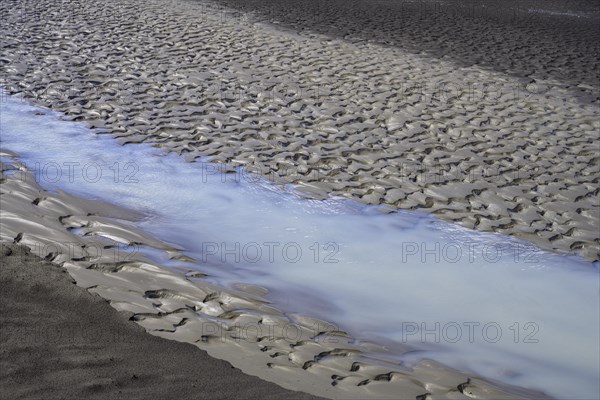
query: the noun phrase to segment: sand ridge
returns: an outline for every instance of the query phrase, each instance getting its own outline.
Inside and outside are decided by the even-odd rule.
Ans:
[[[62,191],[50,192],[40,187],[27,167],[19,162],[15,154],[2,150],[3,163],[0,190],[2,205],[0,212],[1,241],[28,247],[32,253],[65,268],[80,286],[106,299],[112,307],[123,313],[153,335],[194,344],[214,357],[226,360],[247,373],[278,384],[283,387],[329,398],[358,399],[398,398],[398,392],[405,398],[435,399],[440,398],[462,399],[469,398],[545,398],[544,394],[491,382],[480,377],[465,374],[425,358],[411,367],[391,361],[386,357],[385,348],[374,342],[355,339],[331,323],[304,315],[283,313],[265,299],[266,289],[250,285],[239,284],[236,289],[226,289],[203,280],[203,274],[186,267],[186,259],[178,248],[153,238],[135,228],[130,221],[140,216],[113,205],[76,197]],[[142,248],[153,249],[182,262],[179,267],[167,269],[144,255]]]
[[[359,0],[322,2],[317,0],[294,1],[284,0],[224,0],[217,2],[222,6],[221,13],[227,18],[252,19],[275,23],[277,27],[302,32],[315,32],[355,43],[368,42],[397,47],[421,54],[426,53],[433,58],[451,60],[461,66],[482,66],[520,78],[558,80],[576,96],[581,96],[583,101],[597,101],[600,76],[597,66],[598,43],[600,39],[600,11],[598,4],[584,0],[499,0],[495,1],[477,0],[446,1],[442,0],[407,0],[393,1],[385,0],[367,1]]]
[[[596,87],[583,74],[576,88],[583,95],[575,97],[571,86],[548,75],[548,80],[510,76],[473,65],[463,67],[365,41],[353,42],[313,32],[295,32],[249,18],[232,18],[213,9],[214,3],[149,1],[67,2],[23,2],[14,0],[2,2],[4,45],[0,56],[7,92],[22,94],[27,100],[64,112],[72,118],[106,130],[122,144],[145,142],[181,154],[191,161],[199,159],[232,165],[243,165],[278,182],[295,184],[309,196],[345,195],[366,203],[432,212],[440,218],[476,229],[520,236],[545,249],[575,252],[594,261],[600,257],[600,241],[597,230],[600,220],[598,176],[598,105],[580,97],[592,96]]]
[[[226,362],[215,359],[190,344],[166,340],[147,334],[144,329],[130,322],[100,297],[74,284],[66,270],[32,254],[25,247],[1,242],[0,247],[0,347],[2,351],[2,367],[0,371],[0,397],[14,399],[95,399],[200,398],[223,399],[242,397],[246,399],[315,399],[308,394],[288,391],[274,384],[246,375]]]

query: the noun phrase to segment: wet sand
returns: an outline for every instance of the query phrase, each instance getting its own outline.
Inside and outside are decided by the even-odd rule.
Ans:
[[[401,1],[335,0],[324,2],[317,0],[223,0],[218,3],[238,11],[241,17],[252,13],[262,20],[297,31],[315,32],[357,43],[368,41],[425,54],[433,58],[451,60],[461,66],[481,66],[522,79],[536,80],[551,79],[571,88],[572,94],[581,96],[582,101],[598,101],[598,92],[586,92],[584,86],[591,85],[597,89],[600,78],[598,66],[600,10],[597,3],[585,0],[564,1],[560,0],[470,0],[452,1],[430,0]]]
[[[207,282],[203,273],[186,267],[186,257],[177,246],[159,240],[136,228],[133,223],[144,215],[102,201],[85,199],[62,191],[47,191],[36,182],[31,170],[19,162],[17,155],[3,149],[0,154],[3,158],[0,192],[2,203],[0,210],[0,241],[27,247],[32,253],[64,268],[79,286],[103,298],[126,319],[136,322],[152,335],[192,344],[207,352],[210,356],[227,361],[243,371],[286,388],[329,398],[344,399],[397,399],[400,392],[405,399],[429,395],[438,398],[463,399],[474,396],[497,399],[548,398],[543,393],[488,380],[477,375],[462,372],[425,358],[409,366],[390,359],[384,346],[373,341],[356,339],[330,322],[301,314],[283,312],[266,299],[267,289],[241,283],[234,288],[226,288]],[[166,268],[148,258],[138,247],[162,254],[163,259],[181,260],[181,266]],[[84,323],[81,327],[91,338],[104,334]],[[98,351],[94,356],[103,357],[104,351]],[[406,345],[403,351],[410,352],[413,348]],[[21,382],[24,391],[30,384]]]
[[[475,23],[457,8],[446,14],[426,10],[402,30],[374,17],[392,15],[386,2],[360,11],[336,14],[341,6],[333,3],[317,18],[309,9],[312,3],[254,5],[239,15],[210,3],[182,1],[109,1],[100,3],[84,0],[75,3],[44,1],[4,1],[0,6],[4,38],[0,58],[5,90],[106,131],[123,144],[150,143],[194,161],[205,160],[246,167],[277,182],[295,184],[307,197],[346,196],[367,203],[425,211],[472,228],[520,236],[543,248],[577,253],[592,260],[600,259],[598,161],[597,43],[596,10],[575,10],[591,17],[542,16],[527,30],[519,23]],[[131,211],[61,193],[49,193],[33,183],[2,176],[2,241],[18,243],[66,268],[80,286],[107,299],[112,306],[154,335],[190,343],[250,373],[285,387],[333,398],[396,398],[399,392],[411,398],[544,398],[544,394],[503,386],[424,360],[411,369],[388,363],[376,343],[358,343],[326,321],[284,314],[264,300],[264,288],[242,287],[237,292],[210,285],[186,270],[177,275],[143,258],[116,259],[105,236],[148,246],[183,261],[182,250],[135,230],[128,222],[140,217]],[[94,394],[111,398],[147,385],[149,394],[176,394],[203,388],[211,398],[233,382],[251,382],[256,398],[271,388],[194,349],[146,335],[111,310],[94,310],[105,302],[81,290],[72,296],[87,296],[93,305],[83,316],[89,319],[66,341],[88,351],[90,336],[105,337],[89,325],[110,320],[118,332],[125,326],[149,344],[145,351],[109,340],[95,353],[65,351],[60,338],[38,344],[39,329],[32,340],[41,368],[21,369],[23,341],[10,344],[2,386],[28,397],[46,395],[50,384],[60,384],[56,397]],[[280,332],[240,340],[239,324],[294,325],[302,337],[292,342]],[[198,353],[228,379],[195,379],[180,370]],[[22,284],[48,294],[41,298],[31,295],[31,301],[42,301],[56,294],[55,279],[37,281],[33,274]],[[83,318],[58,298],[55,313],[65,312],[64,322]],[[73,384],[75,370],[97,368]],[[158,364],[172,369],[171,375],[151,370]],[[27,256],[24,269],[42,265]],[[113,370],[111,356],[121,364],[112,375],[101,371]],[[242,396],[235,385],[223,397]],[[21,270],[8,269],[10,283],[20,274]],[[360,19],[359,32],[348,32],[348,27]],[[175,354],[169,365],[160,354]],[[294,396],[279,389],[275,398]],[[166,344],[173,346],[173,352],[159,353]],[[20,306],[3,296],[9,308]],[[29,336],[33,320],[22,331]],[[29,319],[47,318],[35,312]],[[31,377],[46,376],[39,384]]]
[[[153,398],[176,399],[237,399],[317,399],[307,394],[288,391],[276,385],[245,374],[228,363],[211,357],[205,352],[190,344],[176,342],[149,335],[138,325],[128,320],[101,298],[76,285],[65,270],[32,254],[26,247],[2,243],[0,251],[0,347],[1,351],[0,372],[0,397],[14,399],[84,399],[144,399]]]
[[[308,197],[345,196],[367,203],[425,211],[474,229],[504,233],[527,239],[544,249],[577,253],[593,261],[600,257],[598,163],[597,42],[597,11],[583,2],[553,3],[529,18],[521,10],[538,7],[534,1],[504,12],[482,11],[484,3],[460,3],[443,12],[410,2],[404,14],[386,2],[366,7],[360,2],[350,11],[338,12],[342,5],[333,3],[316,15],[307,1],[297,5],[267,3],[237,14],[210,3],[185,1],[135,1],[23,2],[14,0],[1,3],[6,37],[0,58],[8,91],[106,130],[124,144],[145,142],[180,154],[190,161],[207,159],[233,166],[242,165],[277,182],[296,184]],[[347,32],[350,24],[363,18],[357,29],[362,32]],[[322,30],[332,22],[333,32]]]

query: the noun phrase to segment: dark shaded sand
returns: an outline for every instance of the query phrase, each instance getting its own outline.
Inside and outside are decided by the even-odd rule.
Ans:
[[[583,0],[464,0],[457,1],[425,0],[305,0],[220,0],[219,3],[240,11],[242,16],[255,14],[265,21],[296,30],[315,32],[355,42],[369,41],[417,52],[424,52],[434,57],[449,59],[462,66],[477,65],[522,78],[537,79],[555,79],[574,85],[585,83],[598,86],[600,71],[597,67],[600,38],[600,7],[598,2]],[[597,101],[597,90],[592,98]],[[230,12],[226,17],[235,17]]]
[[[310,197],[345,196],[369,204],[428,212],[466,227],[518,236],[546,249],[577,253],[591,260],[600,259],[598,163],[598,12],[589,2],[494,2],[498,9],[485,6],[492,2],[320,2],[271,2],[257,8],[251,2],[239,16],[222,10],[224,3],[233,6],[235,2],[173,1],[81,0],[74,4],[50,1],[4,0],[1,4],[3,43],[0,60],[6,92],[20,94],[28,101],[66,113],[67,117],[106,130],[120,143],[146,143],[183,156],[187,161],[224,163],[226,168],[243,166],[276,182],[296,185]]]
[[[120,398],[135,399],[169,398],[184,399],[215,399],[219,398],[256,399],[317,399],[308,394],[286,390],[276,385],[245,374],[223,361],[212,358],[203,351],[189,344],[164,339],[147,334],[141,326],[127,320],[103,299],[76,285],[65,270],[29,253],[23,246],[1,244],[0,286],[0,399],[34,398],[55,399],[80,399],[89,398],[112,399]]]
[[[246,373],[290,390],[300,391],[322,397],[347,400],[417,399],[425,400],[482,398],[497,399],[548,398],[543,393],[490,381],[482,377],[450,368],[426,358],[408,366],[390,359],[388,349],[373,341],[353,337],[330,322],[297,313],[284,313],[265,298],[268,289],[241,283],[231,288],[221,287],[203,279],[204,273],[182,266],[168,269],[148,259],[143,252],[118,251],[117,243],[135,243],[171,259],[186,260],[180,249],[157,239],[134,227],[132,223],[143,215],[102,201],[85,199],[60,191],[48,191],[39,186],[30,170],[10,151],[0,149],[0,157],[11,161],[3,163],[0,173],[0,242],[25,246],[34,254],[66,269],[78,286],[105,299],[111,306],[155,336],[196,346],[216,358],[225,360]],[[53,343],[62,338],[64,330],[88,343],[104,335],[112,342],[137,343],[136,339],[120,331],[99,329],[76,316],[69,320],[42,324],[30,334],[29,342]],[[33,309],[30,290],[4,284],[14,302],[22,298],[27,310]],[[51,290],[35,291],[36,298],[47,296],[52,301]],[[47,322],[52,319],[53,312],[41,312]],[[396,351],[411,352],[413,348],[403,346]],[[169,356],[176,357],[178,353],[168,352]],[[298,334],[289,335],[290,328]]]
[[[7,93],[18,93],[32,103],[65,113],[68,119],[83,121],[112,135],[120,144],[145,143],[182,155],[187,161],[223,163],[225,168],[241,166],[279,183],[292,184],[309,197],[344,196],[391,211],[397,208],[423,211],[470,228],[518,236],[548,250],[577,253],[591,260],[600,259],[600,191],[599,184],[598,30],[600,15],[592,2],[578,1],[533,2],[460,2],[324,1],[244,3],[247,10],[237,14],[223,10],[223,5],[237,6],[234,0],[220,2],[177,0],[119,0],[66,2],[5,0],[0,5],[3,41],[0,51],[0,68]]]

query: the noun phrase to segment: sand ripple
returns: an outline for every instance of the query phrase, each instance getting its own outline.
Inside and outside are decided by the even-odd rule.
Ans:
[[[0,195],[3,199],[0,214],[0,239],[29,247],[33,253],[65,267],[79,285],[103,297],[116,309],[126,314],[152,334],[174,340],[193,343],[215,357],[227,360],[245,372],[279,384],[284,387],[331,398],[358,399],[398,398],[400,392],[403,398],[429,399],[440,398],[461,399],[474,398],[543,398],[543,394],[514,387],[497,385],[476,376],[469,376],[430,360],[425,359],[410,367],[386,359],[385,348],[375,343],[356,339],[341,331],[332,323],[303,315],[282,313],[265,299],[266,289],[240,283],[234,290],[220,287],[203,280],[203,274],[187,267],[183,260],[180,266],[167,269],[144,256],[142,249],[160,251],[174,259],[179,259],[179,249],[151,237],[135,228],[130,220],[141,216],[110,204],[78,198],[60,191],[50,192],[40,187],[29,170],[17,160],[14,154],[3,151],[0,156],[10,161],[3,163],[0,179]],[[414,350],[407,346],[405,352]]]
[[[4,44],[0,56],[7,90],[100,128],[113,135],[121,144],[146,142],[184,155],[190,162],[204,156],[215,162],[243,165],[278,182],[298,184],[308,196],[320,198],[330,194],[347,196],[368,203],[423,210],[476,229],[499,232],[526,238],[542,248],[577,252],[590,259],[599,259],[600,245],[597,229],[600,222],[597,145],[599,124],[597,104],[582,102],[563,82],[528,78],[517,78],[472,66],[463,67],[363,41],[354,43],[313,33],[296,34],[250,18],[234,18],[210,8],[209,3],[109,1],[100,3],[84,0],[74,3],[47,1],[32,2],[8,0],[2,2]],[[593,95],[595,87],[581,82],[577,90]]]

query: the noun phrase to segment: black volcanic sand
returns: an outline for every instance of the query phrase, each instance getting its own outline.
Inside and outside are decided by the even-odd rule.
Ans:
[[[24,247],[1,244],[0,284],[0,399],[36,398],[45,399],[116,399],[120,398],[135,399],[317,399],[307,394],[286,390],[276,385],[245,374],[228,363],[211,357],[193,345],[164,339],[146,333],[143,328],[121,315],[103,299],[74,284],[65,270],[31,254]]]

